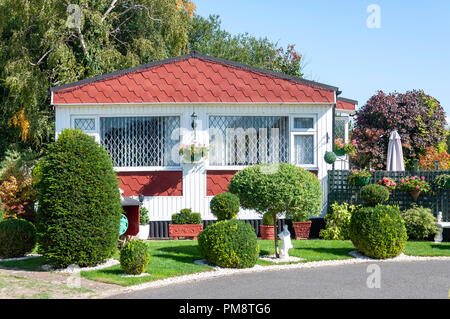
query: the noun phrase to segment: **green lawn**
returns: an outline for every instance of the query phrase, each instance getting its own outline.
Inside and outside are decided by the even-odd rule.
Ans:
[[[124,273],[118,265],[95,271],[82,271],[81,276],[88,279],[126,286],[177,276],[207,271],[211,271],[211,267],[193,264],[193,262],[201,258],[197,248],[197,241],[191,240],[164,240],[162,241],[151,241],[147,242],[151,256],[147,273],[150,275],[143,277],[123,277]],[[291,256],[301,257],[304,262],[331,260],[351,259],[349,252],[355,249],[351,241],[327,240],[292,240],[293,248],[289,252]],[[409,241],[406,245],[405,254],[415,256],[450,256],[450,243],[442,243]],[[0,262],[1,266],[32,270],[38,270],[45,261],[42,257],[19,261]],[[260,250],[260,255],[274,255],[274,241],[259,240]],[[272,265],[272,262],[259,260],[258,265]],[[117,252],[114,258],[119,259],[119,255]]]

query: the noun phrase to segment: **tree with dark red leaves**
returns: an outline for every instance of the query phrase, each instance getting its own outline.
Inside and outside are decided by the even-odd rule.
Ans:
[[[446,150],[446,120],[444,111],[439,101],[420,90],[414,90],[403,94],[395,92],[388,94],[380,91],[369,99],[363,107],[355,113],[355,126],[351,137],[358,141],[358,154],[351,160],[360,167],[371,167],[382,170],[386,168],[387,152],[391,132],[397,130],[401,137],[406,168],[410,170],[413,166],[413,160],[424,154],[427,147],[435,147],[439,150]]]

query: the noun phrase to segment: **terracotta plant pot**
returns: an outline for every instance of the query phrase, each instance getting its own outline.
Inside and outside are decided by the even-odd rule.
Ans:
[[[294,222],[295,239],[307,239],[309,238],[310,230],[312,222],[310,221],[306,222]]]
[[[412,190],[411,189],[410,194],[415,202],[416,200],[417,202],[418,197],[419,197],[421,192],[417,190]]]
[[[275,238],[274,230],[274,226],[267,225],[260,225],[260,233],[261,239],[266,240],[274,240]]]
[[[173,237],[174,240],[178,240],[179,237],[193,237],[194,240],[196,240],[198,235],[200,234],[203,229],[203,225],[201,224],[169,224],[169,237]]]

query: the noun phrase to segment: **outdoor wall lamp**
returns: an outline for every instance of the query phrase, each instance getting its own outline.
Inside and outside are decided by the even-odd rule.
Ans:
[[[196,129],[197,125],[196,121],[197,119],[197,114],[194,112],[196,111],[194,111],[191,116],[192,120],[192,121],[191,125],[194,130]]]
[[[139,194],[138,198],[141,203],[143,203],[145,196],[143,194]]]

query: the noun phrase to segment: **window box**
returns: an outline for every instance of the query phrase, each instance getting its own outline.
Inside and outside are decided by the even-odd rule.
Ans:
[[[196,240],[198,236],[201,232],[203,229],[203,225],[201,224],[169,224],[169,237],[171,237],[175,240],[178,240],[179,237],[193,237],[194,240]]]

